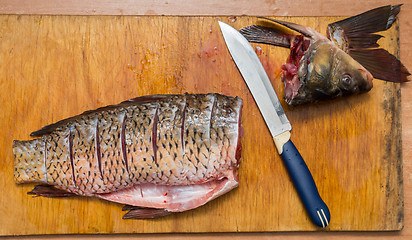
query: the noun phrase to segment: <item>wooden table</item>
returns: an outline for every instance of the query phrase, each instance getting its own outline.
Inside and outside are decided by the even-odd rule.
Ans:
[[[399,2],[384,0],[344,1],[331,0],[327,1],[313,0],[309,6],[305,0],[251,1],[217,1],[213,0],[208,2],[193,0],[189,4],[184,1],[153,1],[149,2],[140,0],[129,1],[125,3],[114,1],[100,1],[96,0],[86,1],[71,0],[67,1],[53,1],[37,0],[29,2],[18,0],[1,0],[0,5],[0,14],[39,14],[88,15],[258,15],[281,16],[348,16],[360,13],[372,8],[388,4],[398,4]],[[412,97],[412,86],[405,83],[402,87],[402,138],[404,189],[404,229],[399,232],[372,233],[368,232],[346,233],[324,233],[320,232],[308,233],[247,233],[207,234],[177,234],[167,235],[163,234],[127,235],[116,235],[115,238],[126,239],[179,239],[183,238],[210,239],[227,239],[231,238],[242,239],[256,238],[263,239],[295,239],[301,237],[309,239],[321,238],[344,239],[362,239],[368,237],[410,239],[412,235],[412,196],[411,192],[412,186],[412,152],[409,147],[412,142],[412,104],[408,102]],[[401,59],[408,69],[412,70],[412,60],[411,55],[412,49],[410,37],[412,30],[412,16],[408,13],[412,12],[412,3],[407,3],[403,6],[399,16],[400,22],[400,37]],[[40,236],[38,237],[18,237],[24,239],[37,239],[64,238],[77,239],[79,236]],[[82,238],[88,238],[113,239],[113,236],[80,236]]]

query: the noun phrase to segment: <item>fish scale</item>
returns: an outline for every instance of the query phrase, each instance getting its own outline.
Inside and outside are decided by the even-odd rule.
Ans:
[[[149,170],[155,168],[152,141],[152,136],[153,122],[154,116],[158,107],[158,103],[147,103],[140,105],[126,107],[125,137],[127,157],[129,164],[129,172],[132,183],[143,182],[153,179],[157,179],[157,175],[155,172],[149,175]],[[140,116],[139,118],[132,116]],[[147,179],[149,176],[151,179]]]
[[[14,158],[18,159],[15,165],[14,173],[14,177],[16,182],[45,182],[46,170],[44,162],[39,164],[34,160],[39,160],[45,158],[45,143],[43,138],[31,140],[29,144],[28,141],[13,141],[13,150]]]
[[[72,166],[70,159],[69,152],[69,138],[70,130],[71,129],[67,128],[62,131],[58,131],[50,134],[43,139],[46,144],[45,148],[46,150],[45,162],[47,174],[46,175],[46,181],[50,182],[54,182],[59,185],[63,186],[67,189],[75,190],[75,187],[73,179]]]
[[[103,184],[107,186],[114,186],[109,190],[116,189],[122,186],[127,186],[130,182],[128,171],[125,160],[123,158],[121,136],[121,130],[125,114],[123,109],[114,109],[99,113],[99,131],[98,135],[100,139],[99,139],[101,158],[101,167],[103,179]]]
[[[168,101],[163,101],[159,102],[157,126],[156,157],[156,164],[160,170],[160,181],[157,183],[164,184],[179,184],[183,181],[180,179],[183,168],[183,162],[182,141],[181,136],[183,120],[183,114],[186,103],[185,96],[174,96]]]
[[[187,106],[185,110],[185,114],[184,151],[184,164],[187,171],[191,173],[190,175],[184,174],[193,182],[199,182],[203,179],[197,175],[200,174],[206,178],[208,178],[205,167],[198,167],[197,170],[195,164],[188,159],[196,159],[196,163],[201,162],[203,166],[209,164],[210,146],[210,120],[215,97],[210,95],[206,95],[199,98],[192,96],[188,96],[186,100],[187,102]],[[204,138],[199,138],[201,134]]]
[[[78,120],[74,122],[72,132],[71,130],[72,138],[72,146],[75,181],[76,191],[80,194],[89,195],[95,192],[104,192],[108,189],[112,189],[112,186],[104,184],[97,156],[96,141],[97,116],[96,112],[90,115],[83,116]]]
[[[234,99],[226,99],[221,95],[217,95],[216,105],[214,108],[215,112],[212,114],[210,131],[211,147],[210,161],[216,160],[219,164],[214,164],[214,168],[226,170],[233,164],[237,162],[235,157],[237,144],[237,138],[234,138],[234,135],[237,135],[239,126],[237,120],[238,112],[234,111],[235,108],[227,107],[230,106],[239,106],[240,103],[235,101]]]

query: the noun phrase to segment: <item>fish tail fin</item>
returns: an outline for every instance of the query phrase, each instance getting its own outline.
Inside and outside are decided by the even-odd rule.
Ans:
[[[248,41],[253,42],[273,45],[288,48],[290,48],[291,40],[295,35],[286,32],[279,29],[268,27],[255,25],[251,25],[243,28],[238,31],[248,40]]]
[[[364,13],[329,24],[327,30],[327,37],[332,41],[340,48],[347,53],[367,69],[375,78],[392,82],[407,82],[407,78],[410,74],[404,65],[396,57],[385,50],[379,47],[378,41],[382,36],[374,33],[389,29],[395,21],[400,11],[401,4],[393,6],[389,5],[373,9]]]
[[[43,139],[40,138],[26,141],[13,141],[14,167],[14,178],[16,183],[34,182],[47,183],[46,175],[45,158],[45,143]]]

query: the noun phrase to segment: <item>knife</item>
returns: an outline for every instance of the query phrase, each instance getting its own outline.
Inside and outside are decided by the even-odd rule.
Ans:
[[[326,227],[330,221],[330,212],[327,206],[320,196],[313,178],[308,168],[299,152],[290,139],[291,124],[287,118],[285,113],[266,73],[260,61],[253,48],[250,44],[238,31],[227,24],[219,21],[220,28],[227,46],[231,55],[254,98],[272,136],[279,154],[283,160],[296,189],[305,208],[310,218],[317,226]]]

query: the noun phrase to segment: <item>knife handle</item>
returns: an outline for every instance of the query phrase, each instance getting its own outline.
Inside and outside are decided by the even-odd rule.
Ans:
[[[312,221],[317,225],[321,227],[325,227],[329,224],[330,220],[330,212],[327,206],[320,196],[313,178],[308,168],[299,152],[296,148],[291,140],[289,139],[280,147],[276,141],[275,142],[277,145],[280,154],[285,164],[290,176],[306,210],[308,213]]]

